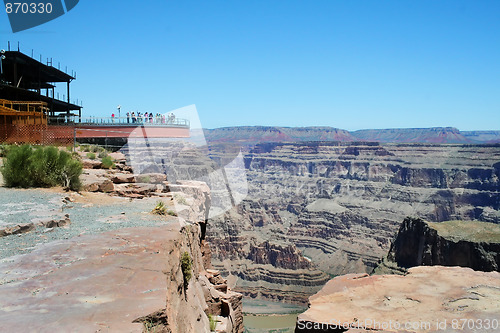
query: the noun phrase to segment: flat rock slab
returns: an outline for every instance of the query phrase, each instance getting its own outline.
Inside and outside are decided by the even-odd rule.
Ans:
[[[96,235],[76,237],[69,240],[57,241],[39,246],[31,253],[7,258],[0,261],[0,316],[1,330],[5,332],[142,332],[143,326],[139,323],[131,323],[134,319],[149,314],[165,307],[166,283],[166,257],[179,234],[179,227],[175,225],[161,227],[146,227],[121,229]]]
[[[310,297],[310,308],[298,317],[297,328],[296,332],[314,332],[305,328],[328,328],[333,333],[337,327],[354,327],[347,332],[371,332],[375,331],[396,332],[461,331],[463,324],[466,332],[490,332],[497,331],[494,326],[498,328],[500,317],[500,272],[479,272],[468,268],[435,266],[420,266],[409,269],[409,274],[405,276],[395,275],[384,275],[350,274],[333,278],[316,294]],[[489,324],[491,330],[483,330]]]

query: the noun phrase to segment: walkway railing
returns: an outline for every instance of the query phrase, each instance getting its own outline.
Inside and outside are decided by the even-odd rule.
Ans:
[[[77,124],[82,125],[107,126],[154,126],[177,127],[184,127],[189,128],[190,124],[189,120],[185,119],[179,118],[159,117],[148,118],[138,117],[90,117],[80,118],[76,116],[66,116],[62,115],[57,117],[49,117],[49,124],[56,125],[73,125]]]

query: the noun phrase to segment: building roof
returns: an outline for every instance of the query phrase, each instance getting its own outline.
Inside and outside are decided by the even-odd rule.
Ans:
[[[4,55],[5,59],[2,61],[3,69],[3,80],[11,83],[12,85],[17,86],[19,82],[14,82],[16,74],[17,74],[17,80],[21,79],[21,83],[18,87],[25,86],[34,86],[38,87],[38,83],[45,84],[59,82],[70,82],[76,78],[54,67],[46,65],[18,51],[6,51]],[[15,69],[18,73],[14,73]]]
[[[80,110],[82,107],[74,104],[42,95],[34,91],[18,88],[8,85],[0,84],[0,96],[3,98],[14,101],[42,101],[47,103],[54,112],[62,112],[70,110]]]

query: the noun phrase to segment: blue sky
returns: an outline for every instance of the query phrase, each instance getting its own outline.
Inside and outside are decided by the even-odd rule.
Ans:
[[[61,17],[36,28],[12,34],[6,13],[0,13],[0,48],[6,48],[8,39],[16,47],[19,40],[22,52],[54,58],[64,68],[78,71],[77,80],[72,83],[72,98],[83,100],[84,115],[110,116],[120,103],[122,111],[163,112],[193,104],[197,107],[203,126],[209,128],[240,125],[331,126],[351,130],[371,128],[454,126],[462,130],[500,129],[500,1],[246,1],[82,0],[74,9]]]

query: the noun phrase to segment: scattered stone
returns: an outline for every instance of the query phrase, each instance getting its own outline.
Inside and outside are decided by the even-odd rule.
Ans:
[[[37,226],[42,226],[48,228],[62,227],[71,224],[71,221],[69,217],[69,214],[65,214],[64,216],[58,216],[54,217],[54,216],[46,218],[37,218],[32,220],[32,223]]]
[[[0,237],[3,237],[18,234],[25,233],[31,231],[35,229],[35,227],[34,223],[22,223],[24,224],[20,224],[0,229]]]

